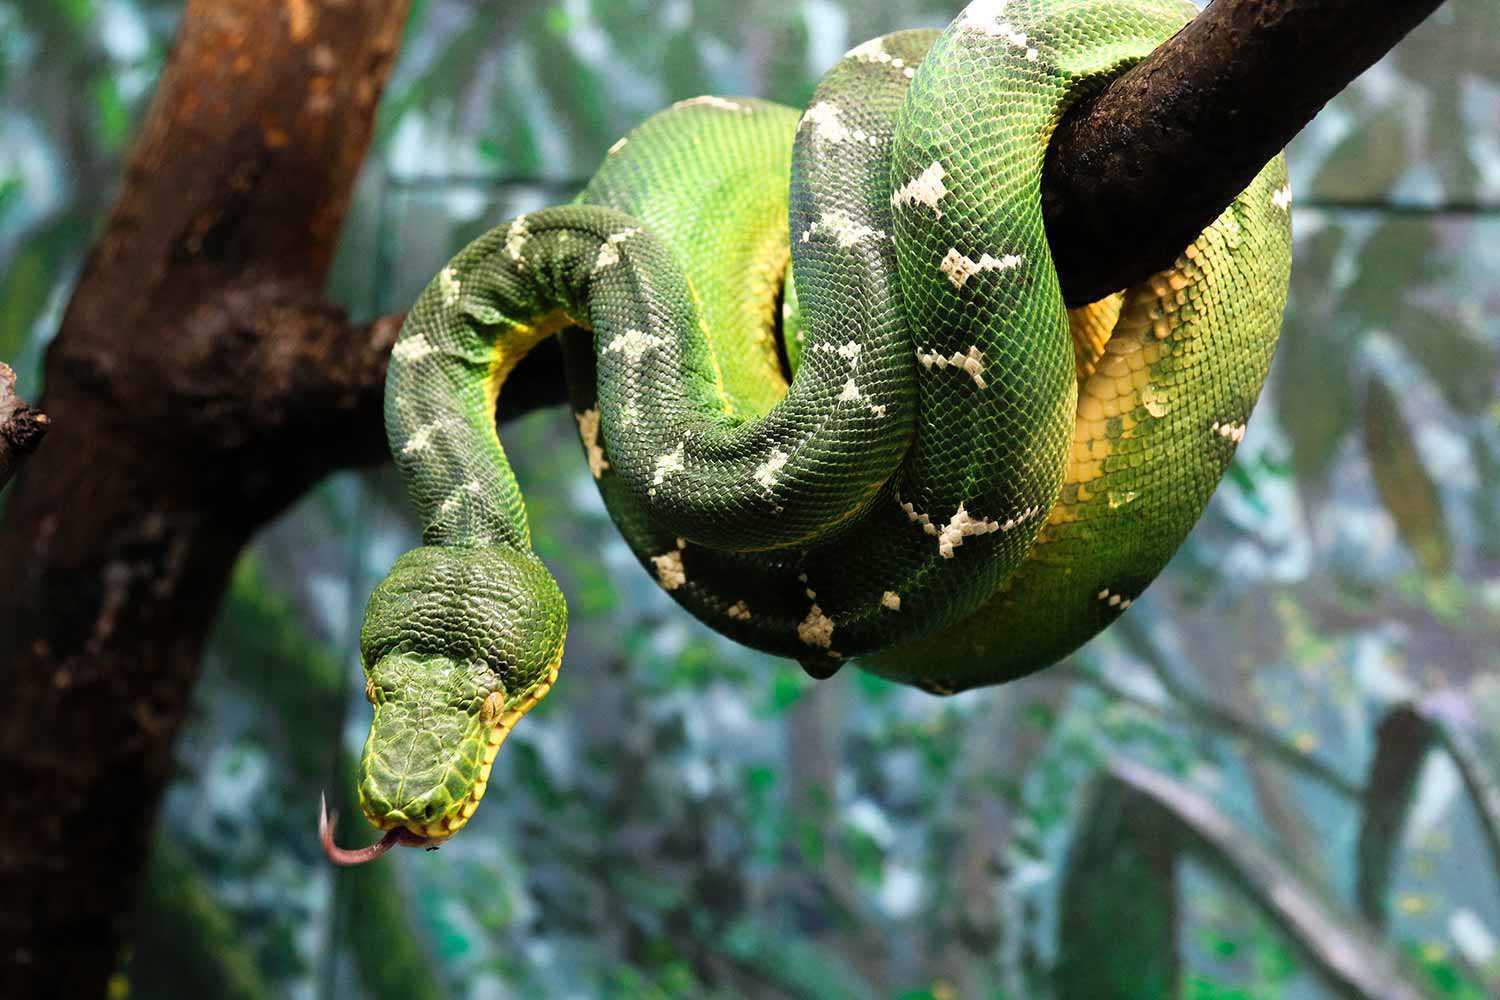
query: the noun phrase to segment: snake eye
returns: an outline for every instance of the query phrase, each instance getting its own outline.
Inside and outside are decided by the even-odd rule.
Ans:
[[[377,691],[373,678],[368,678],[365,687],[364,694],[369,704],[376,705]]]
[[[497,690],[489,694],[481,707],[480,714],[481,722],[487,726],[492,726],[501,717],[505,704],[505,696],[503,691]]]

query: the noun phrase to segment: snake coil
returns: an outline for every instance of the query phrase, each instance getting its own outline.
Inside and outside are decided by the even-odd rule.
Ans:
[[[1232,457],[1266,374],[1284,307],[1290,265],[1289,190],[1280,156],[1162,274],[1080,310],[1066,310],[1044,232],[1039,193],[1046,144],[1065,108],[1149,53],[1195,12],[1179,0],[978,0],[945,30],[899,32],[855,47],[826,75],[803,113],[754,99],[698,97],[655,115],[617,143],[576,203],[526,214],[485,234],[451,260],[417,301],[393,350],[385,402],[389,441],[423,526],[423,546],[403,556],[371,598],[360,640],[374,720],[361,762],[360,803],[390,843],[440,843],[473,815],[504,734],[556,681],[567,623],[564,598],[532,550],[524,504],[495,431],[494,404],[507,373],[543,337],[560,337],[584,456],[614,521],[652,578],[697,618],[742,644],[800,660],[817,676],[856,656],[865,669],[942,694],[1011,679],[1056,661],[1111,622],[1135,600],[1189,532]]]

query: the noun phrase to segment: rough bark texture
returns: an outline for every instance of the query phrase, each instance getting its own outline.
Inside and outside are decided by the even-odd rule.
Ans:
[[[9,366],[0,361],[0,490],[9,482],[21,462],[38,447],[49,426],[49,418],[39,410],[28,405],[15,394],[16,376]]]
[[[0,721],[1,823],[14,834],[0,839],[0,896],[18,904],[0,908],[0,975],[9,996],[99,996],[116,959],[154,816],[207,634],[236,555],[254,530],[333,468],[382,456],[378,388],[396,325],[388,320],[356,330],[321,295],[356,174],[365,156],[378,99],[404,23],[408,0],[192,0],[128,166],[121,195],[87,263],[46,363],[46,402],[55,430],[14,484],[0,528],[0,556],[9,584],[0,588],[0,657],[7,696]]]
[[[121,196],[85,269],[47,358],[45,403],[55,430],[18,476],[0,522],[0,675],[8,695],[0,709],[0,826],[0,896],[23,904],[0,908],[0,977],[8,995],[99,995],[116,959],[155,813],[209,629],[235,559],[254,531],[332,470],[385,459],[380,406],[385,359],[400,317],[356,328],[322,298],[324,281],[409,0],[189,0],[182,28],[129,164]],[[1083,301],[1151,271],[1178,250],[1328,98],[1440,1],[1220,0],[1154,57],[1069,119],[1057,138],[1047,184],[1050,229],[1072,301]],[[537,350],[506,386],[509,412],[563,398],[555,345]],[[1165,226],[1156,245],[1142,241],[1146,218]]]
[[[1440,0],[1217,0],[1148,58],[1069,112],[1051,141],[1044,175],[1043,199],[1049,239],[1069,304],[1089,303],[1164,268],[1333,97],[1441,4]]]

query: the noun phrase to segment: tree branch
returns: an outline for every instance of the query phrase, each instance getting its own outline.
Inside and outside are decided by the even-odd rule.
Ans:
[[[50,421],[46,414],[28,405],[15,394],[16,376],[9,366],[0,361],[0,490],[9,482],[21,462],[39,446],[48,429]]]
[[[1071,109],[1051,139],[1044,173],[1043,206],[1052,251],[1069,305],[1084,305],[1138,281],[1168,265],[1314,116],[1324,104],[1385,53],[1443,2],[1439,0],[1215,0],[1179,33],[1097,95]]]
[[[0,519],[0,562],[11,576],[0,590],[0,672],[7,695],[0,719],[0,768],[7,776],[0,825],[26,835],[0,838],[0,895],[28,904],[0,908],[0,979],[16,995],[100,996],[116,962],[161,792],[172,770],[173,746],[231,567],[255,530],[336,467],[380,458],[380,384],[394,328],[388,321],[355,331],[321,296],[355,177],[365,158],[379,97],[406,18],[408,0],[191,0],[129,162],[120,196],[82,274],[45,361],[46,410],[56,419],[51,438],[18,475]]]

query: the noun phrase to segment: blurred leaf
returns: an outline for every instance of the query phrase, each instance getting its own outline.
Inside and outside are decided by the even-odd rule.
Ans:
[[[232,1000],[258,1000],[278,995],[257,969],[256,958],[236,926],[236,918],[218,902],[196,865],[170,835],[158,839],[145,879],[145,888],[138,909],[132,956],[124,968],[132,997],[148,1000],[188,996],[210,996]]]
[[[1313,198],[1333,200],[1370,200],[1388,195],[1407,168],[1407,109],[1401,102],[1394,102],[1373,115],[1356,122],[1348,133],[1331,151],[1321,165],[1313,180]]]
[[[1118,758],[1096,783],[1083,821],[1070,848],[1061,901],[1057,985],[1060,996],[1158,999],[1178,992],[1176,863],[1188,851],[1259,907],[1335,991],[1348,996],[1417,999],[1426,995],[1407,979],[1400,961],[1366,925],[1335,910],[1322,895],[1203,796],[1170,776]]]
[[[1468,798],[1476,813],[1489,857],[1489,876],[1493,886],[1500,887],[1500,774],[1488,757],[1474,748],[1465,730],[1445,719],[1439,710],[1418,704],[1403,704],[1388,713],[1377,730],[1375,753],[1368,772],[1366,799],[1359,832],[1356,890],[1359,908],[1370,923],[1381,928],[1388,922],[1390,889],[1398,851],[1417,790],[1422,768],[1430,752],[1440,749],[1450,754],[1456,764]]]
[[[1411,357],[1421,365],[1434,380],[1450,406],[1466,416],[1478,416],[1494,402],[1500,369],[1500,361],[1494,347],[1483,338],[1473,324],[1455,315],[1417,304],[1406,304],[1397,309],[1389,324],[1392,333]]]
[[[1354,343],[1353,326],[1346,318],[1334,318],[1335,297],[1330,288],[1337,259],[1346,237],[1341,227],[1329,224],[1299,244],[1292,278],[1293,300],[1277,350],[1275,396],[1280,424],[1289,437],[1296,480],[1304,495],[1315,498],[1323,494],[1329,467],[1354,418],[1354,395],[1349,372]]]
[[[1400,218],[1392,218],[1383,222],[1359,249],[1355,278],[1336,309],[1364,327],[1380,329],[1386,327],[1411,293],[1424,284],[1447,277],[1449,269],[1438,241],[1439,229],[1429,222]]]
[[[128,136],[131,122],[129,110],[121,96],[116,80],[110,76],[100,76],[95,82],[95,105],[99,144],[107,150],[116,150],[123,147]]]
[[[1398,400],[1382,376],[1377,373],[1369,376],[1366,386],[1363,427],[1365,446],[1377,492],[1395,522],[1399,534],[1427,575],[1438,575],[1447,571],[1451,562],[1451,545],[1437,487],[1417,453],[1414,438],[1402,414]]]
[[[1149,1000],[1176,995],[1179,966],[1176,944],[1178,919],[1176,861],[1180,839],[1168,816],[1121,783],[1104,777],[1094,785],[1071,841],[1059,899],[1059,950],[1054,972],[1058,995],[1065,997],[1112,997],[1118,1000]]]
[[[82,254],[90,226],[87,220],[70,212],[65,212],[32,228],[16,252],[0,283],[0,357],[13,358],[20,354],[42,312],[49,302],[64,271]]]
[[[12,177],[0,178],[0,224],[3,224],[5,215],[20,199],[23,189],[24,183],[20,178]]]
[[[579,160],[587,162],[600,155],[614,141],[607,111],[610,105],[607,88],[595,69],[582,61],[565,31],[557,29],[554,15],[563,13],[554,8],[540,17],[533,19],[528,35],[535,54],[538,81],[547,96],[554,119],[568,134],[568,148],[576,150]]]
[[[719,945],[725,953],[750,966],[768,981],[782,987],[787,995],[810,1000],[841,1000],[876,996],[877,992],[852,968],[835,954],[819,947],[813,941],[786,934],[747,921],[735,925],[726,932]]]

